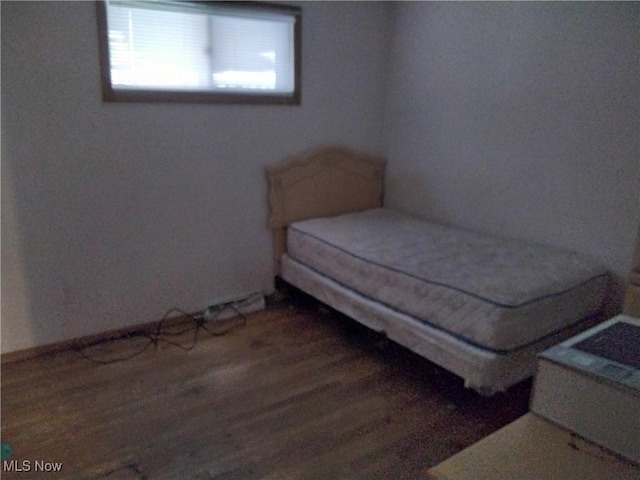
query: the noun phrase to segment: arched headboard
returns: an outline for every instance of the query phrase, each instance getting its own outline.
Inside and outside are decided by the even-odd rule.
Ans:
[[[384,174],[386,163],[385,158],[356,151],[343,146],[330,145],[316,148],[286,159],[276,164],[268,166],[266,170],[269,187],[269,216],[268,225],[274,235],[274,254],[276,265],[276,272],[279,272],[279,259],[286,250],[286,230],[288,225],[294,222],[311,218],[331,216],[382,206]]]
[[[623,312],[624,313],[631,316],[640,318],[640,230],[639,228],[637,236],[631,263],[631,267],[625,297]]]

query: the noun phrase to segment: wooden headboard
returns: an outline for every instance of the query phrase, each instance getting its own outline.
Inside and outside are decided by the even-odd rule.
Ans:
[[[360,152],[341,146],[332,145],[316,148],[267,167],[266,171],[269,187],[269,216],[268,225],[274,235],[274,257],[276,264],[276,272],[279,272],[279,261],[286,248],[286,234],[287,226],[296,221],[312,218],[330,216],[382,206],[384,174],[386,163],[385,158]]]
[[[639,228],[637,236],[631,263],[631,267],[625,295],[623,313],[631,316],[640,318],[640,230]]]

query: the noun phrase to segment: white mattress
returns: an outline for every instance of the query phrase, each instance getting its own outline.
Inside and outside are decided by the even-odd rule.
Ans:
[[[606,270],[585,255],[523,242],[498,238],[428,222],[388,209],[375,209],[331,218],[314,219],[291,224],[288,233],[288,255],[296,262],[369,300],[377,302],[429,328],[442,330],[471,345],[497,353],[505,353],[523,348],[598,311],[606,293],[608,278]]]

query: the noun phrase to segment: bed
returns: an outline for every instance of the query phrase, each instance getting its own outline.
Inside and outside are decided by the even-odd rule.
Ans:
[[[583,254],[490,235],[442,224],[394,210],[383,205],[385,159],[341,146],[322,146],[267,167],[269,190],[269,226],[274,236],[275,275],[326,304],[461,377],[466,386],[488,396],[533,375],[538,352],[603,320],[600,314],[610,280],[606,269]]]

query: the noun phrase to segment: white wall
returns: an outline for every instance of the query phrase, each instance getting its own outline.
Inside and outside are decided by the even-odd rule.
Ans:
[[[294,107],[173,104],[108,104],[101,101],[94,2],[2,2],[2,352],[13,351],[159,319],[173,305],[192,312],[216,300],[273,289],[271,238],[266,226],[267,206],[264,167],[291,154],[325,142],[343,143],[381,154],[385,55],[389,6],[383,3],[303,2],[303,62],[302,105]]]
[[[580,250],[595,255],[621,278],[626,277],[639,215],[639,3],[483,2],[303,2],[303,104],[298,107],[236,106],[161,104],[106,104],[101,101],[94,2],[2,2],[2,352],[8,352],[158,319],[172,306],[195,311],[218,299],[272,289],[271,239],[266,226],[266,187],[263,170],[266,165],[322,142],[337,142],[388,155],[387,204],[455,224]]]
[[[399,2],[395,11],[394,40],[390,55],[391,80],[386,113],[386,153],[389,158],[387,204],[424,216],[466,227],[573,249],[594,255],[623,280],[627,275],[640,212],[640,77],[638,60],[640,51],[640,7],[639,3],[579,2]]]

